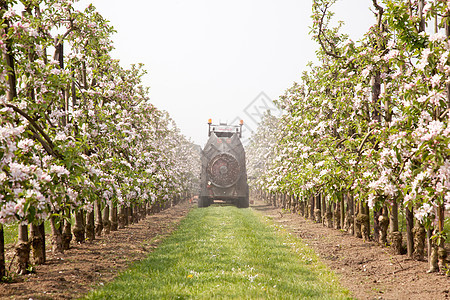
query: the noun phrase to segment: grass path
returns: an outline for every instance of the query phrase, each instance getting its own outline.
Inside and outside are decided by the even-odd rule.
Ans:
[[[212,206],[207,208],[195,209],[182,221],[178,230],[166,240],[145,260],[133,266],[114,281],[87,296],[87,299],[200,299],[218,298],[251,299],[349,299],[348,292],[340,287],[335,276],[321,263],[313,252],[300,241],[274,225],[264,221],[263,217],[250,209],[238,209],[232,206]]]

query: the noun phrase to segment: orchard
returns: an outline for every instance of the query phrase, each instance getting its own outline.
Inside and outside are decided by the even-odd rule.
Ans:
[[[417,260],[429,259],[429,272],[449,273],[446,244],[449,231],[450,190],[450,83],[449,79],[450,27],[450,5],[448,1],[372,1],[376,21],[361,40],[356,42],[340,31],[341,26],[331,27],[333,0],[313,0],[313,24],[310,33],[320,46],[317,56],[318,64],[310,64],[310,69],[279,99],[278,104],[285,112],[281,118],[266,115],[247,152],[252,178],[251,187],[256,195],[283,207],[292,210],[327,226],[345,230],[365,240],[373,240],[392,249],[393,253],[406,255]],[[399,232],[399,214],[406,224],[406,235]]]
[[[62,252],[68,248],[71,240],[81,243],[105,232],[113,231],[166,206],[189,197],[195,191],[199,156],[192,143],[182,135],[169,115],[153,106],[147,96],[147,89],[141,82],[144,71],[140,64],[124,70],[110,54],[113,47],[110,37],[114,30],[92,5],[82,12],[74,9],[71,1],[1,1],[1,30],[0,45],[2,53],[0,88],[0,277],[6,277],[3,224],[19,223],[18,243],[16,247],[17,273],[24,274],[31,270],[31,265],[45,263],[44,220],[51,223],[51,244],[54,252]],[[32,250],[34,262],[29,258]]]
[[[376,244],[394,255],[405,255],[415,262],[426,261],[429,267],[421,271],[450,276],[448,253],[450,226],[450,3],[446,0],[371,0],[374,22],[361,40],[353,41],[333,18],[333,6],[338,0],[313,0],[311,37],[319,46],[315,63],[310,63],[298,83],[294,83],[275,103],[283,112],[279,118],[267,112],[246,148],[246,162],[252,201],[262,200],[276,207]],[[196,145],[182,134],[169,114],[153,105],[142,79],[146,72],[142,63],[125,68],[112,56],[114,28],[91,4],[83,12],[74,8],[74,0],[0,0],[0,185],[0,281],[6,282],[36,271],[47,262],[46,252],[60,255],[72,248],[120,230],[198,195],[201,153]],[[258,266],[252,267],[246,260],[263,265],[280,257],[286,266],[302,267],[306,256],[295,256],[295,263],[290,263],[291,250],[308,252],[308,245],[283,235],[287,242],[274,246],[279,236],[248,209],[234,210],[215,205],[193,211],[194,220],[188,218],[192,207],[184,208],[188,220],[161,249],[176,252],[185,269],[179,270],[177,263],[171,264],[169,284],[158,278],[150,284],[161,284],[154,297],[179,297],[178,280],[187,286],[204,275],[193,269],[190,257],[198,257],[209,276],[203,295],[195,287],[190,295],[253,297],[289,298],[303,293],[302,288],[288,280],[286,291],[274,279],[290,276],[308,284],[299,270],[270,277],[277,265],[270,265],[267,275],[258,277]],[[342,291],[331,273],[311,253],[306,264],[313,262],[323,270],[311,277],[320,281],[311,289],[312,294],[346,299],[348,291]],[[251,292],[247,294],[222,286],[215,295],[216,284],[209,279],[222,277],[243,280]],[[242,255],[226,261],[240,265],[221,271],[213,263],[230,254],[223,249],[238,247]],[[5,256],[5,235],[13,227],[18,228],[13,258]],[[209,241],[206,255],[190,244],[204,245]],[[255,292],[253,283],[259,280],[267,285]],[[136,287],[137,298],[152,290]],[[106,290],[97,295],[118,295],[116,290]],[[152,277],[146,273],[132,284]],[[240,228],[232,234],[220,229],[235,230],[231,223]],[[221,239],[236,239],[232,243]]]

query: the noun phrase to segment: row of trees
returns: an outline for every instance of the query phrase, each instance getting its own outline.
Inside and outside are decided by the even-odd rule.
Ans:
[[[423,0],[411,1],[372,0],[375,23],[360,41],[356,42],[339,32],[341,24],[332,28],[330,22],[333,15],[330,9],[337,0],[314,0],[311,33],[320,46],[317,56],[319,63],[309,65],[310,71],[303,73],[301,83],[294,83],[279,100],[278,105],[286,112],[280,119],[267,115],[247,151],[253,190],[260,195],[291,207],[316,220],[338,228],[346,228],[357,236],[387,244],[399,255],[402,251],[402,235],[399,231],[399,210],[403,209],[406,220],[406,239],[407,255],[423,261],[427,240],[430,272],[439,271],[448,272],[447,253],[445,248],[446,234],[444,230],[445,212],[450,210],[450,74],[450,4],[443,0],[427,1]],[[257,162],[261,157],[265,158],[263,162]]]
[[[68,248],[73,233],[77,242],[92,239],[105,227],[108,231],[127,224],[127,214],[142,215],[188,195],[196,189],[199,155],[192,143],[182,136],[168,114],[155,108],[149,101],[146,88],[141,83],[144,73],[142,65],[133,65],[129,70],[121,67],[118,60],[111,58],[113,28],[91,5],[83,11],[74,10],[73,1],[59,0],[0,0],[0,49],[2,56],[0,63],[0,278],[6,275],[3,230],[3,224],[19,222],[19,241],[16,247],[19,274],[27,273],[30,268],[30,245],[36,265],[45,262],[44,221],[49,219],[52,230],[52,249],[59,253]]]

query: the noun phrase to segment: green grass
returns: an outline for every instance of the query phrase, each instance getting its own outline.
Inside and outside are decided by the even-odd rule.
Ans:
[[[14,224],[7,224],[3,225],[4,237],[4,241],[5,245],[16,242],[18,237],[18,224],[16,223],[12,223]]]
[[[349,299],[348,292],[338,285],[337,278],[318,259],[315,253],[301,242],[249,209],[240,209],[230,206],[210,206],[212,207],[192,210],[182,222],[178,230],[168,238],[145,260],[133,266],[114,281],[91,293],[85,299],[205,299],[213,298],[258,299],[264,298],[277,299]]]
[[[450,218],[445,218],[444,223],[444,232],[446,233],[447,239],[447,243],[449,243],[450,241]]]

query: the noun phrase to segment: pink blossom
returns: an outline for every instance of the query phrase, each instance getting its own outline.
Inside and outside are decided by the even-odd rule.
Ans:
[[[14,209],[15,213],[21,217],[25,216],[24,215],[24,211],[23,211],[25,203],[26,203],[26,199],[22,198],[20,198],[17,203],[14,207]]]
[[[435,105],[439,105],[440,99],[442,99],[442,93],[439,93],[435,91],[431,91],[429,95],[428,95],[430,102],[431,103]]]
[[[415,198],[415,194],[406,194],[404,198],[403,204],[407,205],[412,199],[412,202]]]
[[[57,133],[55,137],[55,140],[58,141],[65,141],[67,139],[67,135],[63,132],[62,133],[61,131]]]
[[[418,102],[421,103],[425,102],[427,100],[427,96],[425,95],[423,95],[418,98],[417,99]]]
[[[444,54],[443,52],[440,58],[440,62],[441,64],[445,64],[447,62],[449,54],[449,51],[445,51]]]
[[[15,207],[16,203],[9,201],[1,207],[0,212],[0,223],[5,224],[16,220],[15,215]]]
[[[0,140],[6,140],[6,139],[11,137],[12,136],[16,136],[24,132],[25,131],[25,127],[23,126],[14,127],[10,124],[6,124],[6,126],[2,127],[0,127]]]
[[[424,7],[422,13],[425,15],[432,7],[432,3],[428,2]]]
[[[365,78],[369,75],[371,70],[370,70],[369,66],[368,68],[366,68],[361,72],[361,76]]]
[[[436,41],[440,42],[446,40],[446,36],[443,33],[439,32],[438,33],[432,34],[429,39],[431,41]]]
[[[384,58],[386,61],[397,57],[399,55],[400,51],[396,49],[392,49],[394,50],[390,50],[384,57]]]
[[[421,208],[420,208],[416,211],[415,216],[419,221],[423,221],[423,218],[427,216],[432,212],[433,208],[434,207],[427,203],[424,203]]]
[[[61,177],[63,175],[69,175],[70,173],[64,166],[52,165],[50,168],[50,173],[54,173],[55,174],[59,177]]]
[[[34,141],[30,139],[25,139],[18,142],[18,148],[22,149],[24,152],[28,152],[34,145]]]
[[[441,122],[437,120],[430,122],[428,126],[427,127],[432,137],[434,137],[440,134],[443,128],[444,128],[444,124]]]
[[[430,81],[432,85],[432,87],[434,87],[438,85],[439,84],[442,77],[443,76],[439,74],[435,74],[431,79],[431,81]]]
[[[410,83],[406,83],[404,84],[404,88],[405,90],[409,90],[416,86],[416,84],[412,82]]]
[[[30,171],[30,167],[22,164],[16,163],[15,164],[14,162],[10,164],[10,174],[13,180],[24,180],[27,178],[28,174]]]

